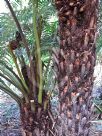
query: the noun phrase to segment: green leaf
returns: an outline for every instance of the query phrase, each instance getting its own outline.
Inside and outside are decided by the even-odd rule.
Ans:
[[[12,88],[10,88],[6,85],[2,79],[0,79],[0,89],[9,95],[19,104],[23,103],[22,102],[22,99],[19,97],[21,96],[19,96],[15,93],[13,93],[15,92],[10,89]]]

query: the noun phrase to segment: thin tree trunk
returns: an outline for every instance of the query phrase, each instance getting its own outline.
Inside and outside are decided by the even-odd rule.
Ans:
[[[58,132],[58,136],[89,136],[90,122],[89,123],[92,113],[92,98],[91,96],[94,78],[93,77],[94,68],[95,64],[96,57],[95,53],[96,47],[95,48],[96,38],[97,10],[98,4],[98,0],[55,0],[55,4],[58,12],[59,21],[59,25],[58,29],[60,40],[59,42],[60,46],[60,50],[58,54],[54,54],[56,68],[55,68],[57,76],[56,79],[58,81],[60,106],[59,107],[60,115],[57,124],[58,124],[57,128]]]

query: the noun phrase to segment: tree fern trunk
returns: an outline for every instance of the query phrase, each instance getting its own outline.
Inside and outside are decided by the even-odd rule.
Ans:
[[[31,104],[23,104],[20,108],[21,118],[22,132],[22,136],[52,136],[49,130],[51,130],[52,126],[52,122],[50,117],[48,113],[50,113],[50,111],[49,110],[45,110],[40,106],[38,105],[37,104],[35,109],[33,104],[35,104],[33,103]]]
[[[57,76],[56,78],[58,81],[59,93],[60,107],[59,105],[60,114],[58,122],[58,127],[59,131],[58,135],[61,136],[88,136],[89,134],[90,122],[90,118],[92,114],[92,98],[91,96],[93,84],[93,79],[94,81],[93,75],[96,57],[95,52],[96,46],[95,48],[96,38],[97,10],[98,4],[98,0],[55,0],[56,7],[58,12],[59,21],[59,25],[58,29],[60,40],[59,42],[60,46],[60,50],[58,54],[56,53],[54,59],[55,57],[56,72]]]

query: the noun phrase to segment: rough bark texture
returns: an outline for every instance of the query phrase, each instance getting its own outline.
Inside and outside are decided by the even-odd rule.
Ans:
[[[53,125],[51,118],[52,116],[50,111],[48,110],[49,108],[46,110],[42,109],[42,107],[38,105],[36,105],[36,108],[34,108],[35,106],[31,104],[25,104],[20,107],[21,118],[22,132],[22,136],[52,136],[51,132],[54,131],[50,129],[52,129],[52,123]]]
[[[58,80],[60,107],[59,105],[60,115],[58,121],[58,130],[59,128],[58,136],[89,136],[90,120],[92,113],[92,104],[91,99],[92,101],[91,92],[92,92],[93,80],[94,80],[93,75],[96,57],[95,54],[95,50],[96,34],[97,14],[98,0],[55,0],[56,7],[58,12],[59,22],[58,32],[60,38],[59,42],[60,46],[60,51],[55,53],[54,55],[56,75],[57,75],[56,80]]]

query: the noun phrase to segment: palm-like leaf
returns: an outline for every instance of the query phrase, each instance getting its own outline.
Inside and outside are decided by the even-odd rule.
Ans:
[[[21,96],[19,96],[5,83],[0,77],[0,89],[2,90],[8,94],[15,100],[19,103],[17,104],[21,104],[22,100],[20,97]]]
[[[22,92],[23,97],[27,97],[27,92],[24,90],[26,90],[21,81],[21,80],[13,70],[4,63],[5,62],[0,61],[0,80],[1,80],[3,85],[1,89],[2,90],[4,91],[4,86],[6,89],[7,86],[8,85],[4,84],[3,79],[8,82],[10,83],[18,89],[21,94]],[[9,88],[9,89],[7,88],[8,90],[12,90]],[[11,93],[13,91],[9,92]]]

